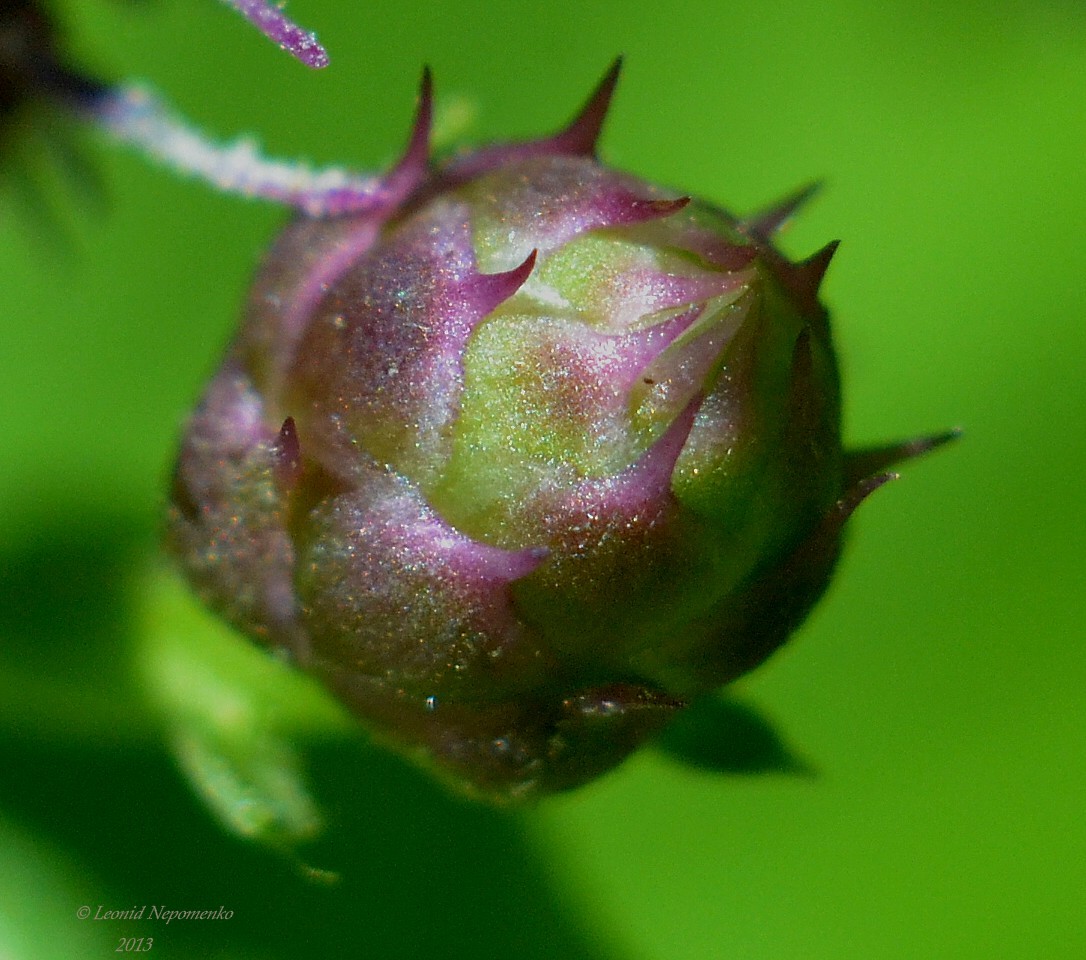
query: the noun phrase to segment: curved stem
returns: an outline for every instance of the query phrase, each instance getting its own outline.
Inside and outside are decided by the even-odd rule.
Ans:
[[[328,65],[329,59],[325,50],[319,43],[314,34],[303,29],[291,21],[274,2],[263,0],[222,0],[236,10],[267,37],[302,63],[312,68],[322,68]]]

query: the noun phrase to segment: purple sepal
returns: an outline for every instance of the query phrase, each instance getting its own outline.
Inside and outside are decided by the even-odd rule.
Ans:
[[[534,268],[534,252],[511,271],[483,275],[476,267],[467,212],[451,203],[428,216],[407,222],[372,256],[357,257],[350,270],[325,292],[319,306],[310,316],[288,375],[285,403],[297,418],[316,457],[340,476],[349,473],[358,445],[382,462],[397,462],[400,471],[426,486],[447,457],[449,426],[458,411],[463,378],[463,354],[473,330],[493,309],[519,289]]]
[[[475,221],[508,233],[508,239],[490,267],[507,269],[523,260],[532,249],[537,249],[541,257],[578,236],[599,229],[667,221],[690,203],[689,197],[666,197],[659,191],[630,177],[617,176],[589,159],[577,157],[557,157],[524,160],[478,179],[463,189],[473,203]]]
[[[671,478],[677,461],[693,427],[702,399],[700,395],[693,398],[665,431],[633,465],[611,477],[586,479],[562,499],[566,500],[560,510],[548,511],[548,522],[561,517],[565,524],[573,514],[581,514],[585,521],[574,523],[582,537],[584,531],[595,524],[602,528],[643,523],[671,503]],[[557,528],[550,531],[553,536],[562,532]]]
[[[509,594],[509,585],[531,574],[547,558],[547,551],[536,546],[510,551],[475,541],[452,527],[429,507],[415,487],[371,462],[357,468],[351,489],[328,500],[310,516],[310,535],[298,569],[298,587],[316,659],[351,664],[358,673],[370,675],[395,688],[408,686],[422,693],[463,696],[480,685],[534,681],[541,654],[529,630],[519,621]]]
[[[169,526],[170,547],[186,560],[186,570],[204,599],[237,626],[268,644],[304,658],[305,644],[298,630],[293,588],[294,546],[288,532],[288,502],[283,486],[285,472],[293,473],[289,427],[277,434],[266,426],[264,404],[247,375],[230,359],[211,383],[205,398],[191,419],[175,472]]]
[[[520,265],[504,272],[489,274],[476,273],[467,277],[461,284],[461,294],[471,306],[472,313],[479,317],[484,317],[517,292],[531,274],[537,260],[538,252],[534,248]]]

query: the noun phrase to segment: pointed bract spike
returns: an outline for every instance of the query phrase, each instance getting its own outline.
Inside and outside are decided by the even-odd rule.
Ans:
[[[752,238],[767,242],[790,221],[797,211],[814,197],[822,189],[822,182],[816,181],[806,185],[787,197],[768,208],[740,221],[738,228]]]
[[[714,267],[726,271],[741,271],[748,267],[760,255],[757,245],[745,243],[737,243],[704,229],[691,225],[684,229],[683,246]]]
[[[809,291],[811,297],[815,297],[828,269],[829,265],[839,246],[840,241],[834,240],[806,260],[800,265],[801,275],[804,281],[805,289]]]
[[[719,297],[728,296],[728,302],[733,302],[739,298],[755,278],[754,271],[707,272],[697,275],[684,276],[668,271],[648,271],[634,275],[644,289],[652,298],[655,309],[660,310],[688,306]]]
[[[669,493],[671,480],[677,461],[683,450],[695,423],[696,417],[705,396],[699,392],[674,419],[667,429],[638,460],[615,478],[617,483],[616,499],[620,501],[655,500]]]
[[[567,510],[583,511],[588,525],[605,527],[617,517],[633,522],[641,522],[672,502],[671,481],[678,460],[687,442],[704,399],[704,394],[699,393],[678,414],[663,433],[631,464],[614,476],[585,478],[570,491],[558,495],[566,506],[549,512],[547,522],[565,516]]]
[[[300,445],[294,417],[287,417],[281,427],[273,447],[275,458],[275,468],[276,478],[280,486],[288,492],[295,487],[301,475],[301,456]]]
[[[823,515],[810,534],[791,555],[778,575],[781,579],[775,585],[772,577],[763,582],[775,596],[781,582],[789,585],[788,593],[794,598],[821,595],[826,586],[828,575],[840,551],[842,528],[861,503],[876,490],[899,477],[897,473],[883,473],[860,481],[849,488]],[[758,663],[767,651],[763,651],[754,657]]]
[[[819,289],[840,242],[834,240],[806,260],[796,264],[786,264],[781,267],[782,280],[800,307],[808,311],[817,308]]]
[[[922,455],[958,439],[963,432],[959,427],[939,433],[920,437],[908,441],[847,452],[845,456],[845,483],[850,486],[891,466]]]
[[[611,202],[608,212],[610,225],[630,224],[665,218],[681,210],[690,203],[690,197],[681,197],[673,200],[661,199],[645,199],[632,194],[616,196]]]
[[[554,135],[528,141],[495,144],[451,159],[440,173],[448,183],[462,182],[484,173],[512,163],[533,158],[564,155],[592,157],[619,77],[622,61],[620,56],[612,65],[576,118],[562,131]]]
[[[492,274],[476,274],[468,279],[465,284],[467,294],[474,308],[478,310],[480,317],[486,316],[519,290],[529,277],[536,263],[537,251],[533,249],[521,264],[509,271]]]
[[[596,148],[620,74],[623,60],[620,55],[613,63],[576,117],[564,130],[552,137],[549,141],[555,153],[578,156],[595,157]]]
[[[899,479],[901,474],[894,472],[887,472],[867,477],[854,484],[846,492],[836,503],[827,517],[827,522],[832,526],[840,527],[870,495],[887,483]]]
[[[692,430],[699,410],[704,400],[704,394],[699,391],[674,420],[663,435],[652,445],[637,465],[646,477],[655,477],[661,489],[668,488],[676,463],[684,448]]]
[[[383,187],[391,195],[399,199],[408,195],[425,179],[429,168],[430,140],[433,122],[433,83],[431,69],[427,65],[423,71],[418,98],[418,104],[408,143],[400,159],[383,179]]]

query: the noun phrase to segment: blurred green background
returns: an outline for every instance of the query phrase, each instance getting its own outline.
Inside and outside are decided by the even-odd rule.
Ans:
[[[514,815],[462,803],[383,752],[341,736],[314,740],[305,757],[331,826],[310,862],[342,872],[337,886],[312,884],[287,860],[225,834],[194,797],[170,758],[131,667],[150,620],[139,612],[177,430],[230,333],[250,274],[282,214],[212,194],[87,135],[81,145],[103,177],[107,204],[95,204],[50,170],[37,170],[60,228],[43,229],[12,182],[0,188],[0,417],[0,958],[104,957],[124,937],[155,937],[152,956],[259,960],[284,957],[560,957],[576,960],[943,958],[1080,958],[1086,955],[1086,654],[1086,519],[1080,490],[1086,465],[1086,7],[1070,0],[935,3],[787,0],[760,6],[663,1],[639,9],[617,0],[438,4],[293,0],[290,13],[319,32],[334,60],[324,74],[307,73],[212,0],[59,4],[80,61],[106,77],[146,77],[210,131],[258,133],[274,153],[377,169],[404,141],[421,64],[431,63],[447,113],[474,116],[467,137],[529,136],[561,125],[619,51],[627,65],[602,147],[609,162],[745,212],[820,176],[828,186],[783,242],[797,258],[838,237],[844,241],[826,284],[846,377],[847,437],[859,445],[962,424],[963,442],[913,466],[861,510],[833,590],[793,642],[735,692],[773,723],[811,774],[723,775],[648,749],[598,784]],[[121,909],[146,904],[234,910],[231,920],[180,923],[77,920],[77,907]]]

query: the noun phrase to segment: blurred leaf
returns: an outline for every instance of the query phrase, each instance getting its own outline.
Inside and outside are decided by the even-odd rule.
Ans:
[[[338,735],[359,738],[365,736],[349,716],[317,683],[239,635],[202,607],[182,580],[164,565],[156,565],[143,581],[141,624],[135,654],[136,671],[158,715],[167,741],[189,783],[227,830],[289,854],[297,845],[313,839],[321,830],[321,817],[302,770],[297,744],[304,738]]]

